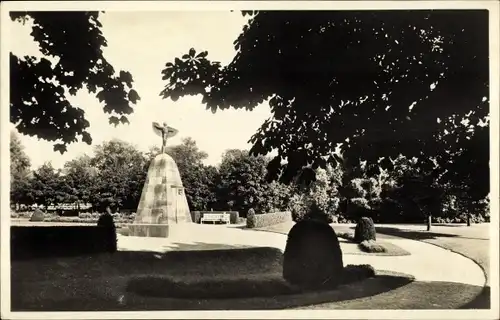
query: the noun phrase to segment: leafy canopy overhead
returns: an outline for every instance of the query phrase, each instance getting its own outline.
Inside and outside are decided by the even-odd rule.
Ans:
[[[441,11],[418,10],[414,11],[268,11],[246,12],[250,17],[242,32],[234,42],[236,53],[231,63],[225,66],[208,59],[206,50],[198,54],[192,47],[189,53],[168,63],[162,72],[166,85],[160,96],[174,100],[186,95],[201,95],[203,104],[213,112],[230,108],[243,108],[250,110],[268,100],[273,114],[251,138],[253,154],[266,154],[275,149],[279,153],[268,165],[270,177],[290,181],[305,166],[326,168],[327,163],[335,164],[340,160],[332,153],[338,145],[344,154],[375,163],[385,156],[382,166],[391,166],[390,160],[403,153],[406,157],[429,158],[444,150],[459,150],[461,142],[473,133],[459,123],[465,118],[469,118],[469,126],[475,126],[488,115],[488,12],[467,10]]]
[[[90,124],[85,117],[85,112],[80,106],[72,105],[67,98],[67,94],[74,95],[84,87],[96,96],[100,103],[104,103],[103,111],[109,115],[110,124],[128,123],[127,116],[133,112],[133,105],[141,98],[132,87],[132,75],[126,71],[116,71],[103,55],[103,47],[107,47],[107,42],[101,31],[102,26],[99,20],[99,12],[11,12],[11,20],[23,22],[30,21],[32,25],[31,35],[38,44],[41,52],[45,57],[38,59],[32,56],[19,57],[10,53],[10,120],[17,128],[20,133],[55,142],[54,149],[64,153],[68,144],[78,141],[79,136],[86,144],[91,144],[92,139],[88,129]],[[53,65],[48,57],[57,59]]]

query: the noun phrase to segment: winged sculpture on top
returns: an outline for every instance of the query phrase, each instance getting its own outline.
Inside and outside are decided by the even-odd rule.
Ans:
[[[166,126],[168,125],[164,122],[161,126],[158,122],[153,122],[153,129],[156,134],[162,137],[162,146],[161,151],[162,153],[166,152],[166,145],[167,139],[172,137],[176,135],[178,132],[178,130],[172,127]]]

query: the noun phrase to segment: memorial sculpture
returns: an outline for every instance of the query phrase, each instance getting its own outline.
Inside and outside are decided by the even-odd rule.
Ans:
[[[180,225],[192,223],[192,220],[181,178],[178,168],[173,158],[167,154],[166,144],[168,139],[176,135],[179,131],[163,123],[163,126],[153,121],[153,129],[156,134],[162,137],[162,145],[161,152],[151,161],[137,210],[135,221],[129,227],[129,235],[143,237],[169,237]]]

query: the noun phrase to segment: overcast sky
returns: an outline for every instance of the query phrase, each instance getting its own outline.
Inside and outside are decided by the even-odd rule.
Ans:
[[[108,117],[102,110],[102,106],[96,98],[83,90],[74,97],[67,97],[71,102],[84,109],[91,126],[89,130],[93,138],[93,145],[117,138],[133,143],[140,149],[146,151],[151,145],[161,145],[161,138],[155,135],[151,127],[152,121],[165,122],[179,130],[178,135],[168,141],[170,145],[178,144],[183,137],[191,137],[196,141],[200,148],[210,154],[207,163],[214,164],[220,161],[221,154],[228,148],[249,148],[248,140],[270,114],[268,104],[260,106],[251,112],[240,110],[224,110],[213,114],[202,105],[200,97],[184,97],[175,102],[163,99],[158,95],[165,85],[160,76],[165,63],[185,53],[193,46],[197,51],[205,50],[209,52],[209,58],[226,64],[230,62],[235,53],[232,43],[240,33],[246,20],[239,12],[110,12],[100,15],[103,33],[108,41],[108,47],[104,49],[104,55],[116,70],[127,70],[133,75],[135,88],[141,97],[133,115],[129,117],[130,125],[121,125],[115,128],[108,124]],[[93,147],[81,142],[70,145],[64,155],[53,151],[52,143],[25,136],[20,136],[32,163],[32,168],[36,168],[46,161],[51,161],[55,167],[60,167],[67,161],[83,153],[91,154]],[[12,51],[17,55],[40,55],[37,45],[29,34],[31,30],[29,25],[12,22]]]

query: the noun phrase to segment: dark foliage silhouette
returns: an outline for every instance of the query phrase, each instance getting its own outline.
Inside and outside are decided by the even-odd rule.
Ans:
[[[312,163],[312,168],[325,167],[327,163],[335,164],[341,160],[332,152],[339,144],[347,162],[362,159],[376,164],[382,156],[381,167],[391,167],[391,160],[400,154],[421,159],[440,156],[447,149],[453,157],[473,132],[478,122],[488,114],[488,79],[489,75],[488,48],[488,12],[465,10],[421,10],[417,11],[265,11],[244,12],[250,18],[234,44],[236,54],[232,62],[225,66],[208,59],[206,51],[197,53],[194,47],[185,55],[167,63],[162,75],[166,84],[161,96],[175,101],[185,95],[201,95],[203,104],[213,112],[230,108],[243,108],[250,110],[268,99],[273,115],[267,120],[250,140],[253,154],[266,154],[275,149],[278,153],[268,166],[270,178],[290,181],[299,173],[304,180],[315,179],[312,171],[302,169]],[[484,168],[488,166],[483,149],[478,160]],[[469,121],[469,126],[459,124],[465,116]],[[470,171],[470,166],[464,166],[459,171]]]
[[[19,57],[10,53],[10,119],[20,133],[54,142],[54,150],[64,153],[68,144],[77,142],[79,136],[86,144],[91,144],[92,138],[88,130],[90,124],[85,117],[84,110],[68,101],[66,95],[74,95],[80,90],[84,88],[95,95],[99,102],[104,103],[103,109],[105,113],[110,114],[109,119],[110,124],[128,123],[127,116],[133,112],[133,105],[141,98],[132,87],[133,79],[128,71],[116,71],[103,55],[103,47],[107,47],[107,42],[101,31],[102,26],[99,20],[100,12],[43,12],[11,12],[11,20],[22,22],[32,22],[32,35],[44,57],[40,59],[31,56]],[[48,58],[55,58],[59,61],[54,66]]]

